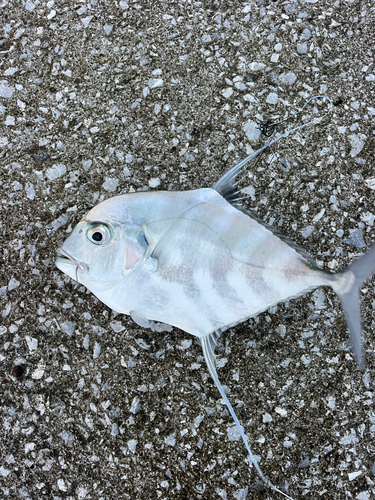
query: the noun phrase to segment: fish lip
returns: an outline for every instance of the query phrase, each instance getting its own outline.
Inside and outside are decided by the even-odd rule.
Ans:
[[[84,272],[88,272],[90,267],[86,264],[73,258],[72,256],[61,247],[57,250],[58,255],[56,259],[57,260],[66,264],[70,264],[75,266],[77,268]]]

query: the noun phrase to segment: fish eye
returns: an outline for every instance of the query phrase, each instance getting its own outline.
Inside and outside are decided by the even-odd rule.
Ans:
[[[105,225],[96,225],[92,227],[87,231],[87,236],[90,241],[96,245],[103,245],[109,242],[111,238],[111,233],[109,228]]]

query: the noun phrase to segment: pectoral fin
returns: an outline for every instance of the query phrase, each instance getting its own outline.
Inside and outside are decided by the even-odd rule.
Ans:
[[[146,318],[147,317],[142,316],[142,314],[137,311],[133,311],[135,310],[129,312],[130,316],[135,323],[144,328],[151,328],[151,321]]]
[[[133,321],[140,326],[144,328],[148,328],[152,330],[160,333],[161,332],[168,332],[172,331],[173,326],[160,322],[156,322],[152,320],[147,319],[145,316],[143,316],[141,312],[137,311],[130,311],[130,315]]]

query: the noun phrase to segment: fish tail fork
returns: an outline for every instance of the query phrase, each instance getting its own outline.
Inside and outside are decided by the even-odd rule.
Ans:
[[[375,245],[373,245],[366,253],[343,270],[332,276],[330,280],[330,284],[339,297],[347,324],[356,360],[360,368],[364,369],[366,365],[362,347],[363,341],[361,319],[359,290],[362,284],[371,274],[375,272]]]

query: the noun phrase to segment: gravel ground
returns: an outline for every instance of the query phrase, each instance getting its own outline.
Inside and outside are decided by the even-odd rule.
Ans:
[[[293,0],[286,2],[110,0],[22,1],[2,0],[0,101],[1,215],[2,272],[0,277],[1,315],[0,338],[1,393],[0,498],[34,499],[276,499],[278,495],[262,487],[253,469],[249,468],[244,447],[206,369],[201,350],[194,338],[179,330],[154,334],[135,325],[128,317],[117,315],[54,267],[55,252],[72,228],[93,205],[112,195],[146,189],[183,190],[210,186],[230,167],[265,142],[254,124],[281,119],[299,109],[308,98],[322,93],[332,98],[333,110],[319,125],[306,128],[274,147],[272,162],[250,169],[246,182],[250,208],[312,254],[325,269],[341,270],[375,241],[375,185],[373,137],[375,67],[373,47],[374,5],[371,1],[343,1]],[[374,353],[374,280],[369,280],[361,289],[368,370],[359,372],[349,347],[346,327],[337,297],[325,288],[278,306],[222,335],[216,351],[218,372],[266,475],[295,499],[375,499],[375,412],[373,407]],[[298,123],[324,113],[327,103],[314,101]]]

